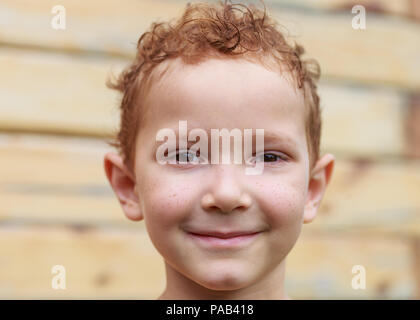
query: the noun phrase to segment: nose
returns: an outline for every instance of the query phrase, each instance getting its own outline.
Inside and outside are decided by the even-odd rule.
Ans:
[[[203,209],[207,211],[216,210],[220,211],[224,213],[229,213],[235,210],[247,210],[252,204],[252,199],[248,191],[244,189],[242,184],[237,177],[238,166],[232,165],[223,165],[219,164],[214,166],[214,179],[210,180],[211,185],[208,192],[201,198],[201,205]]]

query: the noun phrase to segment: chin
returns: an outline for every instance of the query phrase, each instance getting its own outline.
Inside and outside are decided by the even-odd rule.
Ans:
[[[242,281],[238,281],[237,279],[231,278],[221,278],[217,279],[203,279],[199,284],[204,287],[210,290],[217,291],[232,291],[241,289],[247,286],[247,284]]]
[[[227,291],[238,290],[248,286],[252,283],[253,278],[249,271],[243,270],[238,270],[238,268],[226,266],[222,268],[208,268],[202,272],[202,276],[197,282],[204,287],[211,290],[220,291]]]

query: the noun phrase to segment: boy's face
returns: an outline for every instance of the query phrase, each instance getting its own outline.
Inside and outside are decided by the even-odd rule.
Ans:
[[[309,170],[309,157],[305,133],[304,102],[302,93],[294,88],[293,83],[277,73],[270,71],[259,65],[243,60],[221,60],[211,59],[198,66],[187,66],[180,63],[157,84],[153,85],[148,97],[147,114],[137,137],[135,162],[135,183],[117,155],[107,155],[106,162],[107,174],[127,216],[134,221],[144,219],[151,240],[164,259],[172,273],[210,289],[221,290],[233,290],[250,286],[277,269],[298,239],[302,224],[313,219],[331,174],[334,159],[330,154],[321,158],[311,176]],[[273,162],[265,162],[264,169],[261,175],[245,175],[245,165],[229,164],[194,165],[172,164],[160,165],[156,159],[156,148],[164,142],[156,142],[156,134],[160,129],[171,128],[178,133],[179,120],[187,120],[189,131],[197,127],[206,130],[210,136],[210,129],[241,129],[264,129],[265,142],[264,147],[266,153],[278,155]],[[237,244],[214,244],[190,233],[209,233],[213,231],[225,233],[233,232],[258,233],[247,241]],[[231,148],[233,160],[233,138]]]

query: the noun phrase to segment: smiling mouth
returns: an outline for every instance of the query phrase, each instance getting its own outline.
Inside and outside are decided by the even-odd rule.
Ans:
[[[224,248],[231,247],[242,247],[248,245],[254,241],[262,232],[261,230],[256,232],[232,232],[228,233],[210,232],[199,232],[201,233],[187,232],[187,233],[194,241],[201,245],[208,247]]]

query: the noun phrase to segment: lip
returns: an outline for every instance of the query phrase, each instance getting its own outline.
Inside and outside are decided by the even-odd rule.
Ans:
[[[241,231],[229,232],[207,231],[199,232],[187,232],[188,236],[190,237],[199,244],[207,247],[222,248],[237,247],[241,247],[246,246],[253,242],[259,235],[263,231]]]

